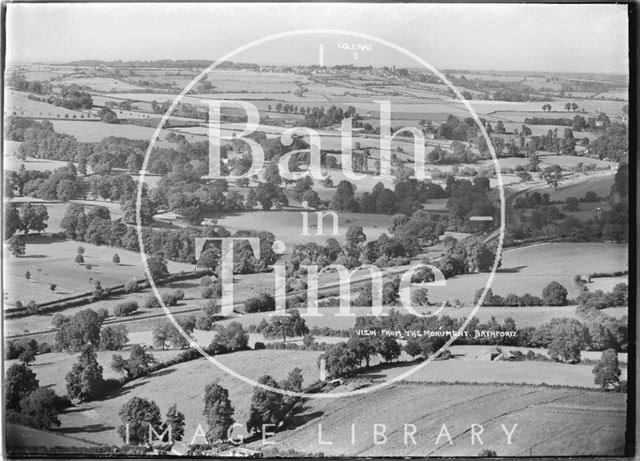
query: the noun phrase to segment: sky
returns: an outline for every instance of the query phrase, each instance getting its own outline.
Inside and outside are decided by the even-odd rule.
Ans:
[[[368,34],[406,49],[440,69],[464,69],[562,72],[628,73],[628,39],[627,10],[625,5],[497,4],[328,4],[264,4],[241,3],[139,4],[8,4],[7,8],[7,63],[64,62],[83,59],[119,60],[192,59],[215,60],[247,43],[273,34],[302,29],[329,28]],[[410,61],[399,52],[375,41],[338,34],[308,34],[277,39],[256,46],[229,59],[234,61],[282,64],[323,64],[387,65],[407,65]],[[367,48],[358,52],[343,48],[356,46]]]

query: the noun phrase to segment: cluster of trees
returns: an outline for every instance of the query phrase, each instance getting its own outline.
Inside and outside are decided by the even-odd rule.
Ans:
[[[123,405],[118,414],[122,422],[117,428],[117,432],[124,442],[130,445],[147,445],[157,441],[162,442],[181,441],[184,435],[185,417],[177,408],[175,404],[170,406],[163,421],[159,407],[155,402],[145,398],[133,397]]]
[[[449,152],[443,149],[439,146],[437,146],[432,150],[427,153],[427,162],[435,164],[448,164],[473,163],[478,160],[478,156],[471,151],[466,145],[458,141],[454,141],[451,145],[452,152]],[[480,152],[484,153],[488,152],[488,148],[486,148],[486,141],[484,141],[484,137],[481,137],[479,143],[485,142],[484,149],[480,147]]]
[[[430,198],[443,198],[447,196],[446,192],[437,184],[421,182],[409,177],[403,177],[396,182],[393,190],[386,188],[382,182],[376,184],[370,193],[366,192],[359,197],[355,197],[356,186],[349,181],[343,180],[337,186],[336,191],[330,203],[331,208],[340,211],[386,214],[402,213],[408,215],[421,208],[421,203],[425,202]]]
[[[564,129],[563,137],[559,137],[558,134],[557,129],[552,130],[548,130],[547,134],[543,136],[531,136],[530,142],[526,148],[527,152],[532,153],[539,151],[555,152],[564,155],[574,155],[576,154],[575,150],[576,142],[571,128],[568,127]]]
[[[82,179],[77,176],[77,172],[75,167],[71,162],[64,167],[58,168],[50,172],[46,171],[29,171],[25,169],[23,164],[18,172],[12,171],[5,172],[6,183],[5,187],[8,195],[13,197],[17,194],[23,196],[31,196],[46,200],[54,200],[67,201],[84,197],[86,194],[86,184]]]
[[[448,174],[446,181],[446,191],[451,195],[447,205],[449,212],[449,227],[463,232],[472,231],[477,231],[479,227],[488,227],[487,222],[482,223],[474,222],[469,219],[472,216],[496,216],[497,211],[492,201],[488,196],[490,189],[490,181],[488,177],[482,176],[473,177],[473,180],[465,179],[458,179]]]
[[[580,276],[576,276],[576,281],[583,290],[578,297],[578,301],[580,304],[582,310],[602,310],[610,307],[623,306],[628,306],[629,295],[628,294],[628,285],[624,283],[617,284],[613,287],[611,292],[604,292],[603,290],[589,291],[585,288],[587,287],[582,284]]]
[[[437,128],[436,135],[438,139],[444,139],[462,141],[468,141],[474,138],[478,135],[478,127],[474,119],[470,117],[468,117],[461,121],[458,117],[450,114],[445,121]]]
[[[220,257],[219,244],[210,241],[197,262],[195,258],[195,237],[215,238],[232,236],[228,231],[210,226],[174,229],[154,229],[147,227],[142,227],[143,240],[145,247],[145,252],[162,260],[167,259],[194,264],[214,270],[218,268]],[[61,227],[66,237],[75,240],[124,248],[133,251],[140,251],[136,227],[127,226],[121,219],[111,220],[108,210],[104,207],[94,207],[86,214],[83,206],[78,204],[70,204],[61,223]],[[260,239],[260,258],[255,257],[248,241],[237,241],[234,247],[234,273],[250,273],[262,271],[275,261],[277,256],[270,247],[275,239],[272,233],[237,231],[233,237],[254,237]],[[157,274],[160,279],[167,275],[165,264],[164,270],[158,270]]]
[[[541,117],[527,117],[523,120],[525,124],[534,125],[550,125],[569,126],[573,126],[573,120],[569,118]],[[577,118],[581,116],[576,115]]]
[[[138,344],[133,344],[130,349],[129,359],[124,359],[120,354],[114,354],[112,357],[111,368],[118,373],[123,373],[128,380],[135,379],[139,377],[144,376],[151,372],[153,367],[157,362],[153,354],[146,351],[144,347]]]
[[[91,109],[93,106],[93,100],[91,94],[87,92],[81,91],[79,86],[74,84],[69,85],[65,85],[61,87],[59,96],[52,99],[51,103],[56,106],[60,106],[70,110],[85,109]]]
[[[619,123],[614,123],[607,127],[604,133],[590,144],[589,149],[589,154],[597,157],[601,159],[606,159],[612,161],[623,162],[627,162],[629,157],[629,138],[628,129],[626,125]]]
[[[511,293],[504,297],[493,293],[492,289],[487,290],[487,293],[483,301],[483,306],[507,306],[511,307],[524,306],[566,306],[569,302],[567,295],[567,289],[556,281],[551,281],[543,290],[540,297],[533,296],[529,293],[519,296]],[[475,293],[474,304],[478,301],[484,289],[480,289]]]
[[[494,264],[496,256],[495,248],[482,242],[480,238],[469,237],[460,242],[452,237],[447,237],[443,240],[444,252],[443,257],[434,263],[447,278],[462,274],[481,272],[489,272]]]
[[[343,119],[352,118],[354,122],[360,121],[360,117],[353,106],[350,106],[345,110],[340,107],[333,105],[325,111],[324,106],[318,107],[307,108],[304,113],[304,121],[303,126],[314,128],[320,128],[336,124],[341,123]],[[276,105],[276,110],[278,110],[278,105]]]
[[[65,316],[59,313],[54,315],[52,323],[57,330],[55,338],[57,350],[76,352],[81,351],[84,346],[89,345],[97,349],[104,350],[118,350],[123,348],[128,343],[127,330],[123,325],[103,325],[104,320],[108,317],[108,313],[105,309],[101,309],[97,312],[90,309],[85,309],[77,313],[70,317]]]
[[[168,320],[163,321],[154,327],[152,334],[154,347],[158,347],[164,350],[169,347],[184,349],[189,346],[189,342],[182,333],[183,333],[190,337],[196,325],[196,320],[195,316],[191,315],[186,317],[181,317],[176,320],[182,331],[181,332]]]
[[[27,203],[18,209],[14,202],[8,204],[5,210],[5,238],[11,238],[16,232],[21,231],[27,236],[31,230],[40,233],[46,229],[49,217],[47,209],[44,205],[34,205],[31,203]]]
[[[50,388],[40,387],[36,375],[26,363],[13,364],[6,372],[5,385],[6,417],[8,421],[43,429],[47,429],[61,424],[57,416],[68,404],[68,400],[59,396]]]
[[[37,81],[38,80],[30,81],[26,80],[25,75],[18,72],[13,72],[9,77],[7,82],[8,86],[18,91],[40,94],[50,94],[52,89],[51,90],[51,85],[49,82]]]

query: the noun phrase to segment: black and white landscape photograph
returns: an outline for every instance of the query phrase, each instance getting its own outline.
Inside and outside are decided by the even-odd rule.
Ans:
[[[3,449],[5,458],[192,457],[308,458],[313,457],[633,457],[635,453],[635,289],[635,199],[634,109],[630,44],[635,36],[635,4],[379,3],[34,3],[4,2],[3,111]]]

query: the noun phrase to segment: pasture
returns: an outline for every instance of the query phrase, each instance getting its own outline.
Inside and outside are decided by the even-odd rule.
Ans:
[[[435,360],[403,379],[408,382],[462,382],[485,383],[518,384],[523,383],[535,385],[553,385],[592,388],[598,388],[594,383],[593,365],[579,364],[572,365],[554,362],[523,361],[519,362],[499,361],[481,361],[476,356],[490,346],[473,346],[457,345],[449,348],[454,358],[447,360]],[[363,371],[357,376],[371,379],[375,382],[385,381],[401,375],[413,369],[420,362],[410,362],[405,365],[392,366],[374,369],[369,372]],[[547,355],[546,350],[502,346],[503,351],[519,350],[526,354],[529,350]],[[600,358],[600,352],[586,352],[587,356],[596,360]],[[626,380],[626,367],[623,367],[620,379]]]
[[[324,244],[328,238],[336,238],[341,244],[345,242],[346,231],[349,226],[362,226],[368,240],[375,240],[383,233],[389,233],[388,228],[391,223],[391,217],[387,215],[358,213],[338,213],[339,235],[332,235],[333,229],[331,216],[325,217],[323,228],[324,235],[315,235],[317,231],[316,215],[313,210],[307,210],[309,218],[308,223],[310,236],[302,235],[302,213],[306,211],[300,208],[300,211],[285,211],[281,210],[261,211],[255,211],[229,214],[216,219],[216,224],[223,227],[232,233],[242,230],[257,230],[271,232],[279,239],[283,240],[288,246],[287,250],[292,251],[293,245],[312,242]]]
[[[551,243],[531,245],[527,247],[508,249],[503,252],[501,267],[497,271],[491,287],[494,294],[505,296],[510,293],[522,295],[527,292],[540,297],[543,288],[554,279],[567,289],[569,298],[575,298],[580,293],[573,280],[576,273],[586,274],[596,272],[610,272],[627,269],[628,249],[624,244],[590,243]],[[478,273],[458,276],[446,280],[446,286],[432,287],[429,291],[429,299],[433,302],[441,302],[446,300],[459,299],[465,303],[472,302],[475,292],[487,284],[489,273]]]
[[[140,254],[122,249],[106,246],[98,246],[84,242],[54,240],[48,237],[32,235],[26,239],[26,256],[6,258],[4,262],[5,292],[9,295],[5,300],[10,306],[19,300],[25,304],[32,300],[39,303],[56,300],[60,297],[78,295],[92,290],[95,282],[99,280],[104,288],[121,284],[133,278],[144,279],[145,277],[143,265]],[[168,266],[170,272],[189,271],[193,270],[193,266],[169,261]],[[74,260],[79,246],[85,247],[84,264],[76,264]],[[120,264],[114,264],[111,259],[116,251],[120,257]],[[25,276],[26,271],[30,271],[31,277],[28,281]],[[55,291],[50,289],[51,284],[57,285]],[[86,265],[91,264],[91,269]]]
[[[118,413],[123,404],[135,396],[146,398],[157,402],[163,415],[174,402],[185,417],[185,432],[189,441],[199,423],[206,429],[206,418],[202,415],[204,389],[207,384],[217,383],[229,390],[230,399],[235,409],[234,419],[244,426],[248,417],[253,387],[228,374],[206,359],[202,358],[163,369],[145,377],[130,382],[98,402],[89,402],[70,409],[59,415],[64,430],[94,442],[121,444],[115,428],[121,423]],[[245,351],[216,356],[216,361],[251,379],[255,380],[267,373],[279,381],[285,378],[293,368],[298,367],[302,369],[305,387],[318,379],[318,372],[316,363],[319,352],[275,350],[261,350],[257,351]],[[100,427],[96,427],[96,422],[100,422]]]
[[[304,412],[296,416],[286,428],[270,439],[278,450],[285,451],[292,448],[309,454],[322,452],[327,456],[476,456],[483,449],[493,450],[500,456],[546,456],[622,455],[624,449],[626,394],[592,392],[584,390],[526,386],[492,385],[436,385],[411,383],[391,386],[370,394],[333,400],[311,400],[306,403]],[[373,424],[385,424],[386,443],[373,444]],[[483,425],[482,446],[477,440],[472,445],[470,434],[471,424]],[[414,439],[404,437],[406,424],[414,424],[416,431]],[[449,444],[445,435],[436,443],[443,424],[447,426],[452,440]],[[509,446],[502,424],[509,430],[518,423]],[[250,444],[250,448],[259,449],[262,445],[261,441]],[[323,445],[319,443],[319,424],[321,428]],[[352,440],[352,423],[356,429]]]
[[[48,119],[97,119],[89,110],[79,111],[66,109],[63,107],[34,100],[28,98],[28,93],[11,90],[6,90],[5,95],[6,99],[4,109],[4,116],[11,116],[13,115],[25,117]]]
[[[548,193],[550,197],[551,201],[565,201],[567,197],[583,198],[588,191],[594,191],[600,197],[608,197],[611,191],[611,187],[614,183],[615,171],[601,171],[603,172],[590,173],[587,181],[584,177],[575,178],[563,181],[559,184],[557,190],[549,185],[538,186],[531,189],[541,193]]]

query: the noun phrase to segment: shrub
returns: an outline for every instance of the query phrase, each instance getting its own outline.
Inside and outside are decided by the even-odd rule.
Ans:
[[[200,281],[201,286],[206,287],[213,284],[214,283],[213,279],[209,276],[205,276],[201,278]]]
[[[542,294],[542,298],[545,304],[551,306],[562,306],[567,304],[567,289],[557,282],[556,281],[552,281],[544,288]]]
[[[267,293],[263,293],[258,296],[248,299],[244,304],[244,309],[246,313],[250,313],[271,311],[275,310],[275,298],[271,294]]]
[[[598,201],[598,197],[596,192],[592,191],[587,191],[584,197],[584,201],[587,202],[596,202]]]
[[[213,329],[216,321],[221,319],[224,317],[220,313],[221,309],[219,305],[213,300],[209,300],[197,317],[196,320],[196,328],[202,330],[209,330]]]
[[[82,255],[83,254],[77,254],[75,257],[75,262],[79,264],[80,264],[84,263],[84,259]]]
[[[158,300],[154,294],[152,294],[146,297],[144,302],[143,307],[147,309],[159,308],[160,304]]]
[[[118,254],[119,253],[115,253],[112,258],[112,262],[115,264],[119,264],[120,262],[120,258]]]
[[[130,301],[128,302],[120,303],[114,307],[114,315],[118,317],[130,316],[133,312],[137,311],[139,307],[137,302]]]
[[[264,343],[262,342],[256,342],[254,345],[254,349],[257,350],[266,349],[266,347]]]
[[[137,280],[128,280],[124,285],[124,291],[127,293],[135,292],[138,288],[138,284]]]

